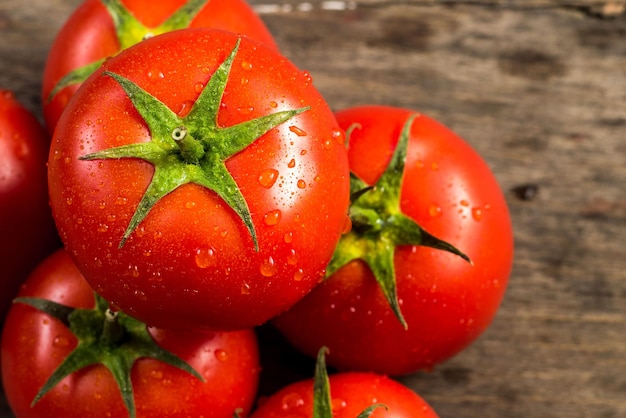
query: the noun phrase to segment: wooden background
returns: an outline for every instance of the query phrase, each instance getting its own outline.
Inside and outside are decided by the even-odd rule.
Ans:
[[[442,418],[539,417],[626,417],[626,165],[626,1],[488,0],[461,1],[411,0],[310,1],[250,0],[269,26],[286,56],[313,75],[313,80],[335,110],[358,104],[375,103],[409,107],[443,121],[473,145],[489,162],[507,196],[514,222],[516,258],[506,298],[492,327],[470,348],[430,373],[421,373],[402,379],[432,404]],[[0,0],[0,87],[12,89],[25,105],[40,115],[38,96],[43,65],[52,38],[80,0]],[[533,200],[523,200],[512,190],[528,184],[539,187]],[[12,417],[5,402],[0,399],[0,418]]]

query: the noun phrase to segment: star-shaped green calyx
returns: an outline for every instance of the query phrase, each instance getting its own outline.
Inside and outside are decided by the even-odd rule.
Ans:
[[[258,242],[248,205],[233,177],[226,167],[226,160],[244,149],[267,132],[308,109],[308,107],[278,112],[223,128],[217,125],[217,116],[233,62],[239,47],[239,39],[233,50],[212,76],[187,115],[181,118],[160,101],[133,82],[115,73],[109,72],[103,73],[116,80],[126,93],[149,128],[151,140],[147,142],[130,144],[104,150],[82,156],[80,160],[92,160],[134,158],[145,160],[154,166],[153,178],[137,207],[119,244],[120,249],[132,233],[161,198],[184,184],[193,183],[214,191],[235,211],[250,232],[256,252],[258,249]]]
[[[188,27],[192,21],[202,9],[211,0],[189,0],[159,25],[155,27],[148,27],[139,21],[120,0],[100,0],[106,8],[113,22],[120,49],[125,49],[147,38],[167,32]],[[56,94],[64,88],[70,85],[82,83],[97,69],[102,65],[106,58],[89,63],[70,72],[58,81],[49,94],[48,101],[52,100]]]
[[[351,231],[341,238],[328,266],[326,278],[351,261],[361,259],[368,265],[380,286],[392,310],[405,329],[408,326],[401,312],[397,290],[394,262],[395,248],[402,245],[420,245],[448,251],[461,257],[471,263],[470,258],[450,244],[435,237],[427,232],[412,219],[402,213],[400,206],[400,195],[411,126],[418,115],[413,114],[409,117],[402,130],[395,151],[387,168],[374,186],[368,185],[351,172],[351,203],[349,214],[353,226]]]
[[[57,319],[69,328],[78,340],[77,346],[61,363],[48,379],[32,401],[33,406],[65,377],[89,366],[99,364],[104,365],[111,373],[117,383],[130,418],[136,418],[136,409],[131,378],[131,371],[135,361],[141,358],[152,358],[173,366],[189,373],[201,381],[205,381],[203,377],[186,362],[172,353],[162,348],[153,340],[145,324],[121,312],[112,312],[107,301],[95,294],[95,307],[91,309],[82,309],[70,307],[41,298],[23,297],[15,299],[14,303],[22,303],[33,307]]]

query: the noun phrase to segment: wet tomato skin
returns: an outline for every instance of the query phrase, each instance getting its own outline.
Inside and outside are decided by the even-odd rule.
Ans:
[[[112,18],[100,0],[84,0],[69,17],[56,36],[49,51],[43,74],[41,97],[46,125],[51,135],[62,112],[80,84],[73,84],[64,88],[50,101],[49,96],[56,84],[70,72],[93,62],[119,53],[121,48]],[[192,20],[189,27],[208,27],[244,34],[274,49],[278,47],[272,35],[261,19],[244,0],[210,0]],[[149,27],[157,27],[188,0],[161,0],[157,2],[148,2],[141,0],[124,0],[120,2],[142,23]]]
[[[79,156],[117,146],[151,140],[148,129],[121,87],[112,78],[98,73],[85,82],[59,121],[50,149],[49,170],[51,205],[62,240],[88,281],[101,295],[133,317],[160,328],[183,327],[222,330],[242,329],[257,325],[284,311],[308,292],[322,279],[325,267],[344,226],[349,202],[349,173],[343,135],[330,108],[312,84],[310,74],[295,67],[285,58],[251,39],[243,38],[232,66],[217,118],[219,126],[228,127],[278,111],[310,108],[268,132],[225,163],[247,202],[258,237],[259,251],[255,251],[251,235],[233,211],[216,193],[195,184],[186,184],[161,199],[120,249],[118,245],[129,221],[153,175],[153,165],[138,159],[81,161]],[[108,60],[103,68],[133,80],[179,115],[186,114],[219,64],[226,58],[239,38],[230,32],[197,28],[153,37]]]
[[[399,300],[408,328],[404,329],[391,310],[368,266],[360,260],[354,260],[336,272],[288,312],[273,322],[294,346],[313,357],[321,345],[329,347],[328,364],[343,369],[372,371],[394,375],[402,375],[433,367],[463,350],[487,329],[496,314],[505,292],[513,262],[513,234],[507,203],[495,177],[484,159],[463,139],[439,122],[425,115],[419,115],[412,125],[400,198],[401,211],[433,235],[453,245],[469,256],[473,265],[453,254],[428,247],[407,245],[396,247],[394,262]],[[339,123],[345,129],[358,124],[350,136],[349,155],[351,170],[369,184],[374,184],[385,169],[405,122],[415,111],[387,106],[363,106],[336,112]]]
[[[186,372],[153,359],[140,359],[134,364],[131,375],[138,417],[197,416],[231,418],[235,409],[242,408],[244,417],[248,415],[256,395],[260,368],[257,339],[253,330],[218,333],[196,333],[150,328],[149,332],[159,345],[184,360],[203,376],[205,383]],[[73,417],[129,417],[122,400],[119,390],[110,372],[102,365],[90,366],[66,377],[31,408],[31,402],[50,375],[76,346],[76,338],[67,327],[58,320],[27,305],[16,303],[10,309],[2,335],[2,377],[5,394],[13,413],[20,418],[33,418],[54,416]],[[94,304],[94,293],[64,250],[58,250],[43,261],[33,272],[21,288],[19,295],[43,298],[76,308],[92,308]]]
[[[60,245],[48,203],[46,164],[50,139],[36,117],[17,100],[13,92],[6,90],[0,90],[0,234],[3,238],[0,244],[0,324],[20,285],[39,262]]]

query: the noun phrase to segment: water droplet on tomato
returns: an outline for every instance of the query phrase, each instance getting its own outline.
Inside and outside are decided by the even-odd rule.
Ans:
[[[479,221],[482,219],[483,215],[483,211],[481,208],[475,207],[476,208],[472,208],[472,217],[475,221]]]
[[[195,260],[196,265],[200,268],[207,268],[215,265],[216,261],[216,251],[212,248],[203,248],[196,251]]]
[[[297,187],[300,189],[305,189],[307,185],[305,181],[301,179],[297,181]]]
[[[295,392],[285,394],[281,400],[281,408],[283,411],[287,411],[291,409],[303,407],[305,403],[301,395]]]
[[[254,111],[254,108],[250,106],[248,107],[239,107],[236,109],[239,114],[244,115],[248,115]]]
[[[259,176],[258,180],[261,185],[266,188],[271,188],[275,183],[278,177],[279,172],[277,170],[273,169],[270,169],[263,171]]]
[[[429,207],[429,212],[430,216],[435,217],[441,216],[442,212],[442,208],[437,205],[434,204]]]
[[[278,103],[275,101],[270,101],[269,105],[270,105],[271,108],[276,108],[278,107]]]
[[[285,243],[291,243],[293,240],[293,232],[288,232],[284,234],[283,239]]]
[[[241,294],[244,295],[249,295],[250,293],[250,284],[245,282],[244,282],[241,287]]]
[[[108,231],[109,227],[107,224],[99,224],[97,231],[101,233],[104,233]]]
[[[331,401],[331,408],[334,413],[339,411],[347,406],[347,402],[343,399],[339,398],[333,398]]]
[[[331,135],[334,140],[340,145],[345,145],[345,132],[342,130],[338,128],[334,128],[332,131]]]
[[[53,341],[53,345],[56,347],[65,347],[69,346],[70,343],[68,338],[64,336],[56,336]]]
[[[296,164],[295,159],[291,159],[288,164],[287,166],[290,168],[294,168]]]
[[[73,204],[73,200],[72,197],[68,197],[66,200],[66,204],[69,206],[71,206]]]
[[[193,209],[196,205],[197,204],[193,201],[189,201],[185,203],[185,207],[188,209]]]
[[[303,71],[302,75],[304,79],[305,85],[308,85],[312,83],[312,78],[311,74],[307,71]]]
[[[302,281],[302,280],[304,277],[304,271],[301,269],[297,269],[294,273],[294,280],[297,282]]]
[[[147,74],[148,79],[152,82],[157,82],[165,78],[165,76],[163,72],[156,70],[149,70]]]
[[[214,354],[217,360],[221,362],[227,361],[229,356],[228,355],[227,351],[223,349],[219,349],[215,350]]]
[[[182,118],[188,115],[193,106],[194,102],[189,100],[183,102],[180,108],[176,114],[180,117]]]
[[[332,148],[332,141],[329,139],[327,139],[323,141],[322,145],[323,149],[328,150]]]
[[[266,225],[271,226],[278,224],[280,220],[282,215],[281,211],[277,209],[278,210],[273,210],[269,212],[264,215],[264,221]]]
[[[240,65],[242,69],[248,71],[252,70],[253,66],[253,64],[247,61],[243,60]]]
[[[299,258],[297,252],[294,250],[296,249],[291,249],[287,257],[287,263],[292,266],[297,264]]]
[[[292,125],[293,126],[289,126],[289,130],[293,133],[300,137],[303,137],[307,135],[307,132],[296,126]]]
[[[273,258],[270,256],[261,263],[260,270],[261,274],[266,277],[271,277],[275,275],[277,271],[277,267]]]
[[[460,202],[461,206],[468,207],[469,207],[470,204],[469,201],[465,200],[461,200]]]
[[[194,90],[198,93],[202,92],[205,86],[204,83],[200,82],[199,82],[194,85]]]

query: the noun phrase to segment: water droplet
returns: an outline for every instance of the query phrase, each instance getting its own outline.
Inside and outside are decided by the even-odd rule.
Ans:
[[[147,297],[145,293],[141,291],[135,289],[134,294],[139,300],[144,302],[147,301]]]
[[[303,137],[307,135],[307,132],[296,126],[292,125],[293,126],[289,126],[289,130],[293,133],[300,137]]]
[[[193,101],[187,100],[189,101],[184,101],[181,106],[176,115],[182,118],[188,115],[188,114],[192,108],[194,103]]]
[[[466,200],[461,200],[460,203],[460,205],[465,207],[469,207],[470,203]]]
[[[287,257],[287,263],[290,265],[296,265],[298,261],[299,257],[295,249],[291,249],[290,252]]]
[[[332,141],[330,139],[326,139],[322,144],[323,149],[328,150],[332,148]]]
[[[285,243],[289,243],[293,242],[293,232],[288,232],[284,234],[283,239]]]
[[[154,379],[160,380],[163,379],[164,375],[162,371],[160,370],[152,370],[150,373],[150,377]]]
[[[304,180],[300,179],[297,183],[297,187],[300,189],[305,189],[307,184],[306,183]]]
[[[301,395],[295,392],[286,394],[281,401],[281,410],[287,411],[294,408],[298,408],[304,406],[305,402]]]
[[[277,170],[273,169],[270,169],[263,171],[259,176],[258,180],[261,185],[266,188],[271,188],[275,183],[278,177],[279,172]]]
[[[253,66],[250,62],[243,60],[241,63],[241,68],[244,70],[248,71],[252,70]]]
[[[269,212],[264,215],[264,221],[266,225],[271,226],[278,224],[280,220],[282,215],[281,211],[277,209],[278,210],[273,210]]]
[[[244,77],[242,77],[240,81],[240,84],[243,86],[247,85],[249,83],[249,79]]]
[[[307,71],[303,71],[302,75],[304,79],[305,83],[305,85],[310,85],[308,84],[312,83],[312,78],[311,74]]]
[[[244,295],[249,295],[250,293],[250,288],[251,288],[249,283],[244,282],[241,287],[241,294]]]
[[[53,345],[56,347],[65,347],[69,346],[70,343],[68,338],[63,336],[56,336],[53,341]]]
[[[441,216],[442,212],[442,208],[437,205],[434,204],[429,207],[429,212],[430,216],[435,217]]]
[[[107,221],[112,222],[114,222],[116,219],[116,215],[114,214],[108,214],[107,217]]]
[[[194,90],[198,93],[202,92],[205,86],[204,83],[200,82],[199,82],[194,85]]]
[[[214,354],[218,361],[223,362],[228,360],[228,353],[223,349],[216,349],[214,353]]]
[[[212,248],[204,248],[196,250],[195,261],[196,265],[200,268],[207,268],[216,264],[216,251]]]
[[[277,267],[273,258],[270,256],[261,263],[260,270],[261,274],[266,277],[271,277],[275,275],[277,271]]]
[[[304,271],[301,269],[297,269],[294,274],[294,280],[298,282],[301,281],[304,277]]]
[[[239,114],[243,115],[247,115],[253,112],[254,110],[254,108],[250,106],[251,107],[239,107],[236,109]]]
[[[128,200],[126,197],[122,196],[118,196],[115,203],[118,205],[123,205],[127,204]]]
[[[348,403],[344,400],[340,398],[333,398],[331,401],[331,408],[334,413],[346,407]]]
[[[482,219],[483,215],[483,210],[480,208],[474,207],[476,208],[472,208],[472,217],[475,221],[479,221]]]
[[[291,159],[288,164],[287,166],[290,168],[294,168],[296,164],[295,159]]]
[[[332,131],[331,135],[334,140],[340,145],[344,145],[345,143],[345,132],[342,130],[338,128],[334,128]]]
[[[303,156],[307,154],[307,150],[304,150],[304,149],[300,151],[300,155]]]
[[[157,82],[163,79],[164,79],[165,76],[163,72],[156,70],[151,70],[147,72],[148,79],[152,82]]]
[[[193,201],[189,201],[185,203],[185,207],[188,209],[193,209],[196,205],[197,204]]]
[[[137,265],[129,265],[129,267],[128,268],[132,277],[139,277],[139,269]],[[136,294],[140,291],[136,291],[135,294],[138,295]],[[139,292],[142,293],[144,292]],[[145,295],[144,296],[145,298]]]
[[[104,233],[108,231],[109,227],[107,224],[99,224],[97,231],[101,233]]]
[[[73,203],[73,199],[70,197],[69,196],[66,200],[66,204],[69,206],[71,206]]]
[[[279,107],[278,106],[278,103],[274,101],[272,101],[269,103],[270,107],[275,108]]]

